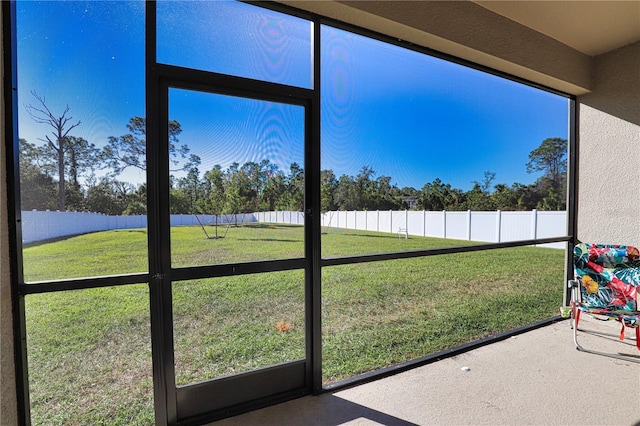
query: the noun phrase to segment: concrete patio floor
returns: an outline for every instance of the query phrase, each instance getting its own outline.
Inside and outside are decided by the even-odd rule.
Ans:
[[[640,425],[640,364],[577,351],[573,344],[569,321],[562,321],[434,363],[366,384],[340,391],[302,398],[216,422],[214,426],[257,425],[531,425],[606,425],[627,426]],[[585,334],[579,343],[594,349],[623,352],[638,356],[634,341],[621,342],[614,338]],[[593,329],[619,333],[618,323],[584,319],[581,323]],[[634,335],[633,330],[628,330],[627,335]]]

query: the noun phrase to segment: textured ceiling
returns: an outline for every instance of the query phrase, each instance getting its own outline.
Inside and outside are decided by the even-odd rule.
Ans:
[[[494,1],[474,0],[476,4],[548,36],[585,54],[595,56],[640,40],[640,0],[614,1],[527,1],[523,0],[503,1]]]

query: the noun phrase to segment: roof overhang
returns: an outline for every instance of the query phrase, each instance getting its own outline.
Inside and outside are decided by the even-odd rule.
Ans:
[[[640,22],[640,1],[580,1],[574,2],[480,1],[308,1],[284,0],[281,3],[406,41],[485,66],[570,94],[581,95],[592,90],[593,54],[601,54],[611,49],[640,40],[640,24],[634,25],[634,15]],[[556,28],[561,21],[566,24],[562,29]]]

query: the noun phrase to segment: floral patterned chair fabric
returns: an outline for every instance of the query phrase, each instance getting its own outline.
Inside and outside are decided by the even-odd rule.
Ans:
[[[625,327],[635,328],[636,333],[636,345],[640,351],[640,312],[638,308],[638,288],[640,284],[640,252],[637,248],[630,246],[591,244],[582,243],[575,246],[573,254],[574,268],[574,280],[570,281],[569,285],[572,289],[572,315],[574,322],[574,336],[577,348],[584,350],[577,342],[577,333],[580,311],[608,319],[614,319],[622,323],[622,329],[619,339],[624,340]]]

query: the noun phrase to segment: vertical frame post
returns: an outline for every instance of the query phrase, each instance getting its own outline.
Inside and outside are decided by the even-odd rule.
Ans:
[[[26,336],[25,297],[19,288],[23,285],[21,211],[19,161],[18,110],[17,87],[17,36],[16,1],[2,2],[2,14],[3,82],[2,97],[4,113],[3,117],[3,138],[5,153],[5,161],[8,237],[9,241],[10,289],[12,314],[11,320],[13,359],[14,363],[16,415],[19,424],[30,425],[30,406]]]
[[[309,366],[308,375],[311,391],[315,394],[322,392],[322,347],[321,300],[322,296],[321,275],[321,211],[320,188],[321,152],[320,115],[320,104],[321,82],[320,78],[321,66],[320,46],[321,42],[321,29],[320,20],[316,18],[313,22],[313,37],[312,41],[313,57],[313,95],[310,107],[306,110],[308,127],[306,131],[305,152],[305,217],[305,234],[307,266],[306,282],[307,288],[306,296],[307,304],[307,357]]]
[[[157,2],[146,2],[145,17],[146,21],[145,38],[146,112],[146,140],[148,236],[149,276],[152,358],[153,368],[155,421],[157,425],[177,424],[177,414],[173,348],[171,284],[169,265],[171,260],[169,235],[170,225],[168,190],[168,89],[163,87],[157,71],[156,49],[157,31]]]
[[[565,259],[565,284],[571,279],[573,279],[573,247],[579,242],[577,238],[577,219],[579,186],[579,163],[578,159],[579,153],[579,139],[577,131],[577,125],[579,113],[577,106],[577,102],[575,97],[569,98],[569,121],[568,125],[569,129],[568,154],[567,187],[567,198],[566,202],[567,210],[567,231],[571,241],[567,243]],[[568,306],[571,299],[571,289],[564,285],[564,296],[563,305]]]

